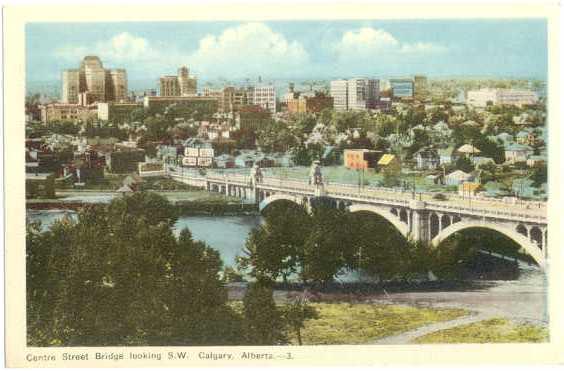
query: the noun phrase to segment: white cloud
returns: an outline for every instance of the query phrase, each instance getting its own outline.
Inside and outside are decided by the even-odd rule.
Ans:
[[[114,36],[108,40],[100,41],[89,47],[83,46],[67,46],[54,51],[57,56],[71,62],[78,62],[86,55],[98,55],[105,65],[135,69],[145,74],[145,78],[168,73],[175,70],[179,65],[187,65],[202,77],[211,78],[222,77],[231,78],[254,77],[258,75],[275,77],[290,76],[306,68],[309,63],[309,56],[305,49],[299,42],[287,40],[285,36],[274,31],[264,23],[248,23],[228,28],[216,35],[210,34],[200,39],[194,52],[190,53],[182,51],[181,47],[165,47],[151,44],[147,39],[125,32]]]
[[[419,42],[411,44],[409,43],[404,43],[400,41],[390,33],[384,30],[368,27],[364,27],[359,29],[345,32],[340,40],[333,47],[334,52],[340,57],[347,57],[351,55],[358,57],[366,56],[371,57],[378,57],[377,53],[398,54],[434,53],[446,51],[445,47],[431,43]]]
[[[133,61],[145,61],[158,58],[160,53],[154,49],[147,40],[141,37],[137,37],[127,32],[123,32],[115,36],[108,40],[101,41],[90,47],[82,46],[66,46],[55,51],[56,55],[63,58],[71,60],[80,60],[86,55],[98,55],[104,61],[108,60],[114,63]]]
[[[275,32],[269,27],[262,23],[248,23],[235,27],[227,28],[219,35],[208,35],[200,40],[199,47],[192,55],[188,56],[188,62],[197,67],[200,71],[209,75],[222,75],[226,77],[234,77],[255,76],[259,74],[274,76],[292,75],[309,62],[309,55],[301,44],[295,41],[288,41],[284,35]]]

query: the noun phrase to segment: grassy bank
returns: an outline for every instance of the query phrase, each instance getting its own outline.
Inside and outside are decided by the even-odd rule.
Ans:
[[[304,345],[358,344],[364,344],[374,340],[408,331],[432,323],[451,320],[469,314],[465,309],[438,309],[388,305],[337,303],[315,303],[311,305],[319,312],[319,318],[306,321],[306,325],[302,335]],[[290,339],[291,344],[297,344],[297,339],[293,335]]]
[[[416,343],[424,344],[429,343],[530,343],[544,342],[548,341],[548,329],[543,327],[529,324],[521,324],[513,322],[503,318],[495,318],[488,320],[482,321],[475,323],[435,332],[416,339]]]
[[[450,320],[467,315],[468,311],[461,309],[440,309],[377,304],[341,303],[309,303],[319,313],[319,318],[307,320],[302,331],[302,337],[303,345],[341,345],[366,344],[378,339],[411,330],[432,323]],[[290,331],[287,334],[290,345],[298,345],[297,337],[294,332]],[[237,311],[242,313],[243,306],[241,301],[233,301],[229,304]]]

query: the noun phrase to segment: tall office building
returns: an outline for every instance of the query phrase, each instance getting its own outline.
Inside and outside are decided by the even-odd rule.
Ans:
[[[392,96],[395,98],[405,99],[409,99],[413,98],[414,94],[414,83],[413,79],[407,78],[401,78],[399,79],[390,79],[390,84],[392,92]]]
[[[428,96],[427,77],[422,75],[417,75],[415,76],[414,77],[414,96],[415,98],[420,100],[424,99]]]
[[[76,103],[87,104],[98,102],[118,101],[126,99],[127,95],[127,75],[125,69],[104,69],[102,62],[97,56],[86,56],[82,61],[79,69],[72,69],[64,70],[62,74],[62,99],[63,103],[78,104]]]
[[[346,111],[348,108],[348,85],[347,80],[335,80],[330,82],[330,95],[334,100],[333,106],[336,111]]]
[[[348,101],[347,105],[349,110],[362,110],[374,108],[379,95],[379,80],[371,79],[356,78],[348,80]]]
[[[189,76],[189,69],[185,66],[183,66],[178,69],[178,79],[180,94],[182,96],[195,95],[197,92],[197,78]]]
[[[267,111],[271,112],[272,114],[276,113],[276,96],[275,89],[273,85],[260,85],[254,87],[253,91],[253,95],[252,104],[260,106]]]
[[[160,76],[160,83],[159,96],[167,97],[176,96],[180,96],[180,91],[178,81],[178,76]]]
[[[330,94],[334,101],[334,109],[338,111],[353,110],[363,110],[375,108],[377,102],[379,97],[379,80],[373,79],[355,78],[348,80],[337,80],[331,81],[330,88]]]
[[[80,83],[80,73],[78,69],[69,69],[63,71],[62,76],[62,102],[70,104],[78,104],[78,99]]]
[[[178,70],[177,76],[162,76],[160,79],[160,96],[187,96],[196,95],[197,91],[197,78],[189,75],[189,69],[185,66],[181,66]]]

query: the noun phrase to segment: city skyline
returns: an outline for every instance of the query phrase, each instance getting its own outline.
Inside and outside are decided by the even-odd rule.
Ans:
[[[187,65],[201,81],[256,79],[259,75],[266,79],[327,79],[358,76],[391,77],[423,73],[431,77],[464,76],[489,76],[546,79],[547,66],[546,21],[530,20],[498,20],[462,21],[458,20],[330,21],[255,22],[157,22],[56,24],[32,23],[26,26],[27,82],[61,81],[60,71],[75,66],[77,61],[88,55],[98,55],[109,68],[122,67],[127,69],[130,81],[156,81],[159,76],[174,73],[179,65]]]

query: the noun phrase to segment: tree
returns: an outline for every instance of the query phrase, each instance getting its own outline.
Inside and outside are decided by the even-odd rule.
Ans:
[[[28,343],[39,346],[58,345],[72,346],[83,345],[109,346],[126,345],[207,345],[222,342],[232,344],[241,343],[241,329],[237,327],[236,314],[226,305],[227,297],[220,275],[222,263],[218,253],[201,242],[193,241],[188,230],[183,230],[177,239],[171,229],[176,220],[176,214],[167,199],[155,194],[142,192],[113,200],[109,205],[96,205],[80,210],[76,223],[68,220],[54,224],[49,231],[40,232],[33,225],[28,228],[27,265]]]
[[[302,266],[301,277],[304,282],[312,282],[324,284],[330,282],[344,265],[345,260],[344,256],[350,248],[349,241],[349,230],[345,212],[333,208],[319,200],[318,204],[313,206],[310,225],[308,234],[305,240],[302,261]]]
[[[533,181],[533,186],[538,187],[540,187],[543,183],[547,183],[548,179],[547,176],[547,167],[545,166],[540,166],[542,167],[535,168],[532,173],[530,177]]]
[[[282,314],[277,308],[273,298],[273,291],[271,285],[268,281],[261,280],[254,283],[250,284],[243,300],[245,324],[246,336],[249,344],[258,345],[276,345],[286,342],[286,337],[284,331],[284,323],[282,318]]]
[[[469,173],[473,171],[474,169],[474,165],[470,159],[466,156],[460,156],[456,161],[455,165],[456,169]]]
[[[279,200],[266,208],[265,223],[251,231],[245,245],[243,256],[238,259],[239,267],[244,270],[250,269],[250,275],[259,279],[276,280],[281,275],[285,282],[289,276],[297,272],[300,259],[310,223],[308,214],[303,207]]]
[[[297,297],[283,307],[283,316],[288,327],[294,331],[298,340],[298,344],[302,346],[302,340],[301,331],[305,326],[305,322],[310,319],[315,319],[319,318],[319,314],[313,307],[308,304],[307,300],[303,297]]]

